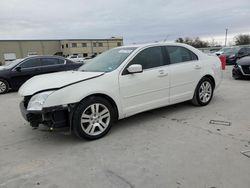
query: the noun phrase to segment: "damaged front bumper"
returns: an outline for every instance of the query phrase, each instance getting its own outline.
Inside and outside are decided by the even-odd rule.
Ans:
[[[70,123],[69,119],[70,114],[68,106],[60,106],[45,108],[41,111],[28,111],[24,101],[23,100],[20,104],[20,110],[22,115],[25,120],[29,122],[32,127],[38,127],[40,123],[51,128],[61,128],[70,127]]]

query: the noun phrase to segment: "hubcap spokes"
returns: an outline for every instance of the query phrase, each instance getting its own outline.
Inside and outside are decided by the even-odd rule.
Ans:
[[[4,82],[0,81],[0,93],[3,93],[6,89],[6,84]]]
[[[87,107],[83,113],[81,117],[81,125],[82,129],[86,134],[91,135],[93,136],[98,135],[105,131],[109,124],[110,120],[110,113],[107,107],[99,103],[95,103]]]
[[[205,103],[209,101],[212,95],[212,88],[211,84],[207,81],[206,81],[202,83],[199,90],[199,97],[202,102]]]

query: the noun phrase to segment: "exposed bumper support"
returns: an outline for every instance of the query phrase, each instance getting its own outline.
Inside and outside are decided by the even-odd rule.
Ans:
[[[21,113],[24,119],[30,123],[32,127],[36,127],[40,124],[43,124],[49,127],[54,128],[60,128],[69,127],[69,114],[67,106],[66,108],[61,106],[59,107],[53,107],[42,110],[44,111],[34,112],[30,112],[26,110],[23,100],[20,104],[20,107]]]

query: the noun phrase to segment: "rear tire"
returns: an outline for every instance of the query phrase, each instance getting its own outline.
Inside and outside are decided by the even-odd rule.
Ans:
[[[97,97],[93,96],[94,97],[89,97],[80,102],[75,111],[73,117],[72,126],[73,124],[73,130],[76,135],[81,138],[92,140],[98,139],[102,137],[108,133],[115,120],[115,111],[111,104],[105,99],[101,97]]]
[[[213,96],[214,86],[213,82],[208,78],[205,77],[201,79],[196,88],[192,101],[191,100],[192,104],[193,104],[197,106],[204,106],[208,104],[209,104],[212,99]]]
[[[3,94],[8,92],[9,90],[9,86],[8,82],[2,79],[0,79],[0,94]]]

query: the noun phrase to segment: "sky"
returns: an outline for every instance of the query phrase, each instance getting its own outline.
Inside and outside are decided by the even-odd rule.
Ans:
[[[209,42],[214,41],[223,44],[225,37],[225,29],[228,28],[228,42],[232,43],[235,35],[240,34],[250,34],[250,26],[249,22],[250,14],[250,0],[224,1],[226,0],[176,0],[0,0],[0,40],[5,39],[56,39],[109,38],[112,36],[123,36],[125,44],[150,42],[161,41],[173,41],[180,37],[198,37]]]

